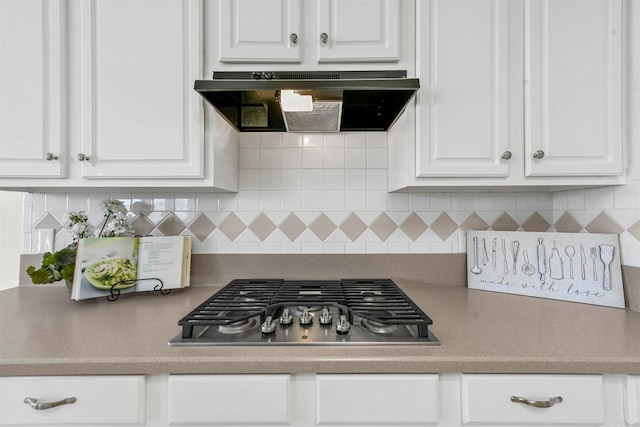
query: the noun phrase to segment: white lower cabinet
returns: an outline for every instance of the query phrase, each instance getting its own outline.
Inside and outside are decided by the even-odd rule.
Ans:
[[[145,376],[84,376],[66,377],[55,376],[51,377],[0,377],[0,425],[36,425],[40,426],[57,425],[92,425],[96,424],[109,425],[145,425],[146,419]],[[68,403],[56,404],[66,400]]]
[[[316,375],[315,415],[317,425],[355,424],[360,425],[395,425],[436,423],[438,419],[438,375],[386,375]]]
[[[169,418],[171,424],[182,424],[186,425],[199,424],[225,425],[229,424],[260,425],[289,425],[291,414],[291,387],[289,375],[170,375],[169,380]]]
[[[462,407],[462,420],[464,424],[519,424],[524,423],[546,425],[568,424],[591,425],[601,425],[605,424],[604,389],[603,377],[598,375],[463,375],[461,385]]]
[[[623,378],[623,384],[624,390],[623,395],[625,418],[626,424],[640,426],[640,376],[634,376],[628,375]]]

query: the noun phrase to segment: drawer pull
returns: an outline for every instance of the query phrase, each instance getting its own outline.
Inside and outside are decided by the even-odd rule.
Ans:
[[[511,396],[511,402],[520,403],[539,408],[548,408],[558,403],[561,403],[563,400],[561,396],[550,397],[548,401],[540,401],[530,400],[517,396]]]
[[[52,408],[66,404],[71,404],[76,402],[76,397],[69,397],[56,402],[38,403],[38,399],[29,397],[24,398],[24,403],[29,404],[33,409],[38,410],[43,410]]]

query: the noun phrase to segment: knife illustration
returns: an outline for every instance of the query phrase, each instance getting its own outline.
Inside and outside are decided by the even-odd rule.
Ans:
[[[583,245],[581,244],[580,244],[581,264],[581,277],[583,281],[586,279],[586,257]]]
[[[545,256],[546,258],[545,248],[543,244],[543,239],[539,237],[538,241],[537,252],[537,257],[538,271],[540,274],[540,281],[544,281],[546,271]]]
[[[496,269],[496,258],[497,254],[496,252],[497,242],[497,238],[493,238],[492,243],[492,270],[495,271]]]

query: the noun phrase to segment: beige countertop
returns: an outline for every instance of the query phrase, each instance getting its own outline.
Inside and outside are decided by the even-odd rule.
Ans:
[[[0,375],[140,374],[277,373],[619,373],[640,374],[640,313],[628,310],[478,291],[459,286],[433,286],[405,285],[397,283],[435,321],[432,330],[441,342],[440,346],[391,345],[377,346],[307,346],[169,347],[167,342],[181,331],[176,322],[220,288],[213,286],[196,286],[164,296],[151,293],[125,297],[117,301],[96,300],[77,302],[69,300],[66,288],[57,286],[24,286],[0,292]]]

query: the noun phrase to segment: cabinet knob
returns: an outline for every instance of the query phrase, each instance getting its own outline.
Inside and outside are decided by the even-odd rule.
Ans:
[[[562,402],[563,398],[560,396],[550,397],[548,401],[541,401],[529,400],[522,397],[516,396],[511,396],[510,401],[516,403],[521,403],[526,405],[535,407],[540,408],[548,408]]]
[[[65,398],[61,400],[53,402],[42,403],[38,403],[38,399],[29,397],[24,398],[24,403],[30,405],[33,409],[38,410],[43,410],[48,409],[67,404],[71,404],[76,402],[76,397],[71,397]]]
[[[87,155],[83,153],[79,153],[77,156],[77,160],[82,161],[88,161],[91,159]]]
[[[502,155],[501,158],[505,160],[507,160],[511,159],[512,155],[513,154],[509,151],[505,151]]]
[[[320,39],[321,43],[326,44],[328,40],[328,34],[323,32],[323,33],[320,34]]]
[[[296,33],[292,33],[291,35],[290,33],[289,40],[290,40],[292,44],[297,44],[298,40],[298,35]]]
[[[49,161],[58,160],[58,156],[54,155],[55,154],[48,152],[50,153],[46,153],[45,158],[45,160]]]
[[[537,159],[541,159],[543,158],[545,154],[544,151],[540,150],[538,150],[533,154],[533,158]]]

